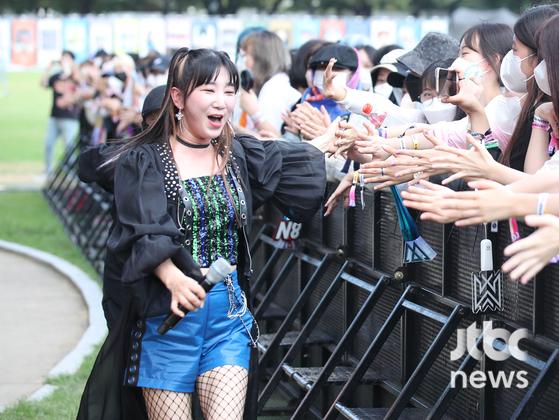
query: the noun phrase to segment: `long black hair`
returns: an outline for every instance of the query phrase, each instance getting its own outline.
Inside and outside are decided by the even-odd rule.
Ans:
[[[179,110],[174,104],[170,94],[171,88],[175,87],[183,93],[185,104],[189,95],[199,86],[210,83],[217,78],[222,68],[226,70],[229,76],[229,82],[237,92],[239,85],[239,75],[234,64],[226,53],[208,49],[195,49],[181,48],[176,51],[171,60],[163,104],[155,122],[146,130],[135,136],[128,139],[118,148],[113,156],[108,160],[107,164],[114,164],[118,158],[131,149],[144,144],[155,143],[166,143],[169,138],[177,133],[177,124],[174,116]],[[217,139],[216,160],[221,156],[224,168],[229,155],[225,152],[231,149],[234,134],[229,124],[227,124]]]

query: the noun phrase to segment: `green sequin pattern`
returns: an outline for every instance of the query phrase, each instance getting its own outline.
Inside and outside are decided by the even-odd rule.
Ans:
[[[193,178],[183,181],[183,186],[192,205],[192,255],[201,267],[208,267],[219,257],[223,257],[233,265],[237,263],[238,229],[235,213],[235,209],[239,210],[239,199],[231,180],[226,180],[220,175]],[[225,186],[225,181],[231,194],[229,195]],[[183,219],[183,225],[187,221]]]

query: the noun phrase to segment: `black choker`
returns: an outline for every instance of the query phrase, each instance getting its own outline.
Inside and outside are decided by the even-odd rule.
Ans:
[[[181,144],[187,147],[192,148],[198,149],[202,149],[206,148],[210,146],[211,142],[210,142],[206,144],[197,144],[188,142],[177,135],[175,136],[176,140]]]

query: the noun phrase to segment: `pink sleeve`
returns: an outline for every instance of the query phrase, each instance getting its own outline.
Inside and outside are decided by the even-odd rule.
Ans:
[[[437,123],[431,126],[435,136],[436,137],[441,140],[449,146],[461,149],[466,149],[468,145],[466,136],[467,132],[467,118],[458,121],[444,122]]]

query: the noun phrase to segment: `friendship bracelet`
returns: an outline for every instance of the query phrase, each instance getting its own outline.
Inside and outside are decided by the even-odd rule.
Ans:
[[[533,128],[531,129],[538,129],[542,130],[546,132],[548,132],[550,128],[550,126],[549,124],[545,125],[539,123],[533,122],[531,127]]]
[[[548,197],[549,199],[549,193],[545,192],[544,193],[540,193],[538,196],[537,211],[537,215],[544,215],[545,213]]]
[[[540,129],[546,131],[550,130],[550,126],[549,122],[535,115],[534,115],[532,124],[532,128]]]

